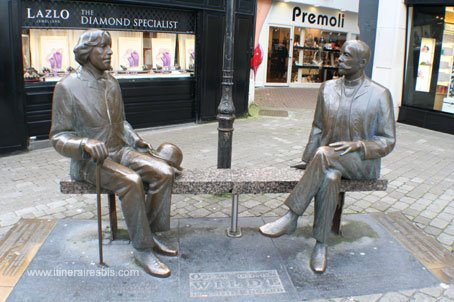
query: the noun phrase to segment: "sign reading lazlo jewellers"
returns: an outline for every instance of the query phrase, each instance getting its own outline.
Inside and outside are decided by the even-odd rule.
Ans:
[[[33,0],[24,0],[22,3],[22,18],[23,22],[22,27],[27,28],[100,28],[116,30],[133,30],[158,32],[179,32],[190,33],[194,32],[195,26],[195,14],[191,12],[166,9],[121,5],[109,3],[81,2]]]
[[[315,24],[321,26],[326,26],[342,28],[344,27],[345,15],[342,13],[340,13],[336,16],[332,16],[324,14],[317,14],[315,13],[302,11],[301,7],[294,7],[292,17],[292,21],[299,20],[303,23]]]

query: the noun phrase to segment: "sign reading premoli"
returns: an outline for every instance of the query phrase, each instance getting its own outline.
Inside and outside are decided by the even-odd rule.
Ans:
[[[177,32],[192,33],[195,29],[195,14],[191,12],[166,9],[121,5],[109,3],[89,2],[48,1],[42,0],[24,0],[22,3],[22,12],[23,28],[89,28],[93,27],[106,29],[170,32]]]
[[[342,28],[344,27],[345,15],[342,13],[340,13],[336,16],[332,16],[324,14],[317,14],[315,13],[302,11],[301,7],[294,7],[292,17],[292,21],[300,20],[302,24],[303,23],[316,24],[316,25]]]

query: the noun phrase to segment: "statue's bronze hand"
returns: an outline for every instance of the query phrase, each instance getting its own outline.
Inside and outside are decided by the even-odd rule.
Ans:
[[[108,152],[107,148],[103,142],[93,139],[88,139],[83,146],[84,151],[88,153],[91,158],[97,163],[102,163],[108,156]]]
[[[141,139],[136,142],[135,147],[137,149],[144,152],[148,152],[149,150],[153,150],[153,148],[150,144],[146,142],[142,139]]]
[[[307,165],[307,162],[303,161],[300,161],[300,162],[294,165],[290,166],[291,168],[302,169],[304,169],[302,170],[306,169]]]
[[[338,151],[345,151],[340,154],[340,156],[342,156],[348,153],[359,151],[361,149],[362,145],[359,141],[340,141],[342,142],[337,142],[329,144],[330,147],[334,147],[335,149],[333,150]]]

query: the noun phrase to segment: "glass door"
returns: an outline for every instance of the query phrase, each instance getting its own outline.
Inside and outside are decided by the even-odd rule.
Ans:
[[[269,31],[268,57],[267,60],[267,69],[266,82],[272,84],[287,84],[290,76],[289,73],[289,62],[290,40],[290,28],[280,27],[274,26],[270,26]]]

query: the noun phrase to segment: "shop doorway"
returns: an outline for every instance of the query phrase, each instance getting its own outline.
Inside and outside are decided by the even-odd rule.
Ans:
[[[286,27],[270,26],[269,31],[268,57],[267,60],[267,71],[266,80],[267,84],[282,84],[286,85],[289,83],[290,71],[289,61],[291,61],[289,56],[290,50],[290,33],[291,29]]]

